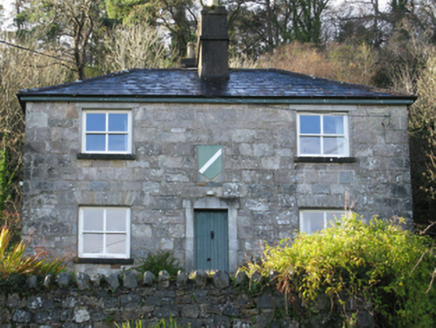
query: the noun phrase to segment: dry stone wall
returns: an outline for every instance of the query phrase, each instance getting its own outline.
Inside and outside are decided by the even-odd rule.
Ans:
[[[140,319],[145,327],[152,327],[162,320],[175,320],[180,328],[187,327],[221,328],[232,327],[244,328],[285,327],[299,328],[306,327],[323,327],[330,314],[331,307],[325,298],[311,312],[313,317],[302,323],[288,315],[286,298],[271,284],[258,293],[249,293],[246,287],[248,282],[245,274],[239,274],[231,279],[225,271],[217,271],[212,276],[201,270],[190,273],[180,271],[176,279],[172,279],[166,271],[161,271],[157,278],[150,272],[146,272],[139,280],[137,274],[131,271],[110,274],[110,276],[98,275],[92,279],[86,273],[50,275],[43,277],[32,276],[27,278],[26,286],[21,286],[21,293],[0,291],[0,328],[19,327],[39,328],[62,327],[69,328],[92,327],[115,327],[116,322],[121,323]],[[373,327],[369,312],[359,311],[358,321],[359,327]],[[350,306],[349,311],[357,310]]]

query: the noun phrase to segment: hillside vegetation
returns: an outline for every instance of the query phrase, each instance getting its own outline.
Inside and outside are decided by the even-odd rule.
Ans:
[[[228,20],[230,39],[230,63],[232,67],[279,68],[330,79],[388,89],[392,91],[417,95],[419,99],[410,109],[411,156],[415,222],[425,225],[434,220],[436,159],[434,152],[436,139],[434,130],[436,82],[435,54],[436,38],[436,0],[394,0],[382,9],[376,1],[361,3],[346,2],[337,4],[327,0],[292,1],[278,0],[264,2],[235,0],[221,0],[229,12]],[[113,71],[137,67],[177,67],[186,50],[186,43],[195,40],[201,1],[187,0],[16,0],[12,26],[0,35],[0,212],[2,221],[13,222],[21,210],[23,170],[24,113],[15,96],[19,89],[41,87],[100,75]],[[19,232],[19,224],[14,231]]]

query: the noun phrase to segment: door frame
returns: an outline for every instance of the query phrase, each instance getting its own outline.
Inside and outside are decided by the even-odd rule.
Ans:
[[[195,270],[195,260],[194,237],[194,210],[227,210],[228,216],[228,225],[229,257],[229,273],[232,274],[236,273],[237,269],[237,253],[238,249],[237,230],[237,210],[239,207],[239,201],[235,200],[225,200],[214,197],[209,198],[203,198],[192,201],[190,200],[183,200],[183,207],[185,210],[185,271],[191,271]]]

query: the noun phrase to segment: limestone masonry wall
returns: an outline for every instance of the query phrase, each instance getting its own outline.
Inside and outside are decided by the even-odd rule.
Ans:
[[[225,104],[63,103],[26,103],[26,131],[24,169],[23,237],[31,236],[29,249],[43,245],[53,256],[78,255],[78,220],[80,206],[129,206],[131,213],[131,259],[136,260],[158,250],[171,250],[187,271],[195,270],[193,216],[195,209],[223,209],[229,212],[229,272],[234,273],[247,256],[260,254],[262,241],[272,243],[292,235],[299,227],[299,210],[304,209],[342,209],[346,206],[367,217],[377,214],[384,219],[397,215],[412,219],[412,211],[407,124],[407,110],[405,106],[258,105]],[[349,125],[350,155],[356,161],[348,163],[319,163],[299,162],[297,156],[297,112],[348,112]],[[112,109],[131,109],[133,124],[133,160],[106,160],[77,158],[77,154],[81,152],[81,119],[84,109]],[[222,174],[213,181],[205,181],[198,171],[196,150],[198,145],[223,145]],[[93,264],[71,264],[69,269],[79,272],[110,274],[111,267]]]
[[[225,271],[217,271],[213,276],[209,276],[203,271],[197,271],[190,274],[180,271],[176,280],[172,280],[166,271],[161,271],[157,279],[151,272],[146,272],[139,282],[138,277],[133,271],[114,273],[109,276],[98,275],[91,279],[85,272],[75,275],[64,273],[57,276],[47,275],[44,279],[35,276],[27,277],[26,286],[20,286],[21,292],[7,292],[0,289],[0,328],[17,327],[41,328],[60,327],[68,328],[91,327],[115,327],[115,323],[121,323],[139,319],[143,321],[143,327],[155,326],[160,320],[171,318],[178,323],[178,327],[242,328],[287,327],[297,328],[304,327],[322,327],[331,310],[330,303],[324,300],[312,311],[312,318],[302,323],[287,314],[286,298],[272,286],[254,294],[247,293],[247,277],[241,273],[232,280]],[[365,311],[360,311],[357,318],[359,327],[373,327],[371,316]],[[355,311],[357,308],[346,306],[348,310]],[[291,305],[288,313],[292,312]]]

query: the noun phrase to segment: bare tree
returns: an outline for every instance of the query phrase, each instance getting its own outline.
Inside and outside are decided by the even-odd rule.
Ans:
[[[55,51],[61,56],[75,63],[70,68],[76,72],[79,79],[85,79],[85,67],[91,64],[93,57],[92,53],[96,46],[92,44],[93,38],[99,31],[101,17],[104,13],[104,0],[32,0],[30,8],[26,9],[30,21],[33,25],[33,32],[40,39],[46,42],[42,45],[46,48]]]
[[[411,146],[412,184],[414,199],[414,205],[415,217],[419,223],[428,224],[430,220],[434,220],[433,214],[436,209],[436,130],[435,122],[436,118],[436,50],[434,47],[426,48],[427,58],[425,67],[419,75],[416,83],[418,99],[411,108],[409,112],[409,129],[411,133]]]
[[[131,26],[123,26],[113,31],[105,37],[104,42],[107,52],[105,57],[105,61],[101,64],[101,68],[105,71],[111,71],[124,70],[132,68],[162,68],[169,67],[174,65],[174,57],[170,57],[167,49],[162,38],[155,27],[142,25],[133,25]]]

